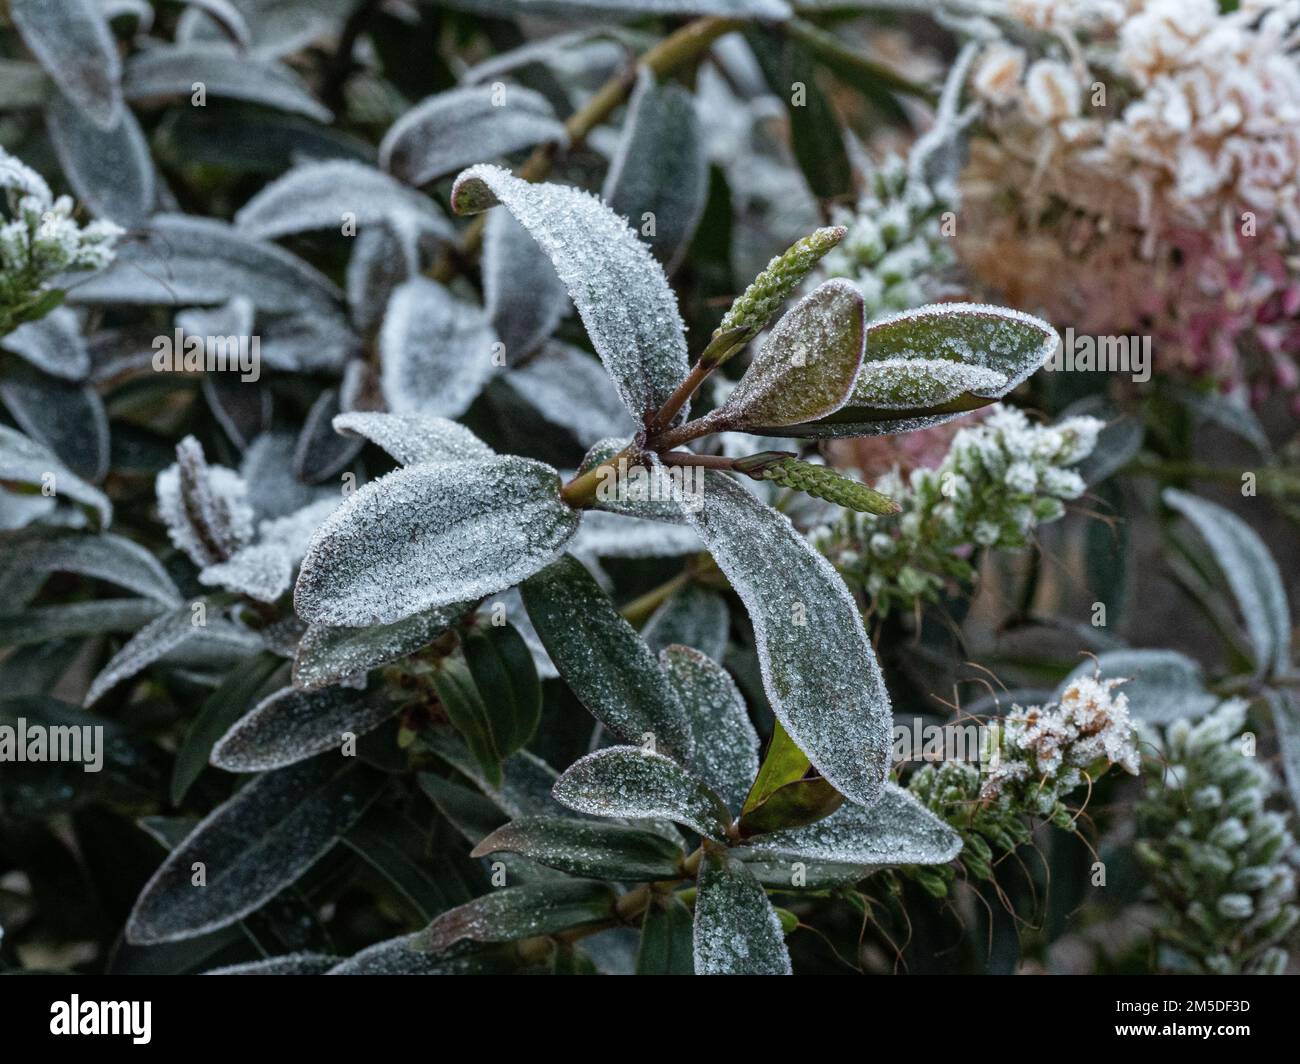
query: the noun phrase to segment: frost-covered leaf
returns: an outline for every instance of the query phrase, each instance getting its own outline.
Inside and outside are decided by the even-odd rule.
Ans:
[[[811,861],[869,867],[942,864],[955,858],[962,848],[961,838],[953,828],[926,808],[903,788],[888,782],[878,801],[868,807],[845,803],[827,817],[805,826],[756,836],[746,841],[747,852],[776,857],[792,862]]]
[[[687,772],[670,758],[641,747],[615,746],[599,750],[580,759],[561,774],[552,792],[556,800],[574,810],[594,816],[639,819],[670,819],[712,839],[724,839],[731,817],[724,803],[710,788]]]
[[[393,413],[411,413],[454,418],[466,410],[496,370],[496,338],[482,310],[452,296],[444,287],[423,277],[415,277],[396,288],[389,302],[378,339],[382,359],[381,386],[386,403]]]
[[[494,166],[476,166],[460,174],[452,190],[452,207],[459,214],[479,213],[501,202],[545,250],[566,287],[623,402],[637,420],[663,404],[688,372],[684,331],[674,295],[658,262],[622,220],[592,195],[577,189],[525,182]]]
[[[863,360],[866,312],[860,291],[847,281],[835,279],[820,285],[781,318],[742,378],[713,418],[728,428],[746,428],[756,425],[780,426],[818,419],[837,410],[848,399]]]
[[[341,962],[342,958],[330,955],[308,952],[301,952],[269,957],[259,960],[223,966],[202,973],[206,975],[318,975],[324,974]]]
[[[233,381],[229,375],[204,374],[202,381],[203,395],[214,417],[237,449],[244,450],[255,437],[269,429],[272,415],[272,396],[269,389],[249,388],[235,376]]]
[[[0,339],[0,348],[18,355],[45,373],[67,380],[83,380],[91,369],[91,361],[76,313],[67,307],[57,307],[47,315],[35,321],[24,323]]]
[[[592,510],[584,513],[578,533],[570,543],[568,550],[579,558],[621,557],[628,558],[667,557],[697,553],[703,547],[697,534],[688,526]]]
[[[567,555],[523,582],[522,594],[530,618],[557,669],[583,705],[615,735],[628,742],[643,742],[651,734],[656,748],[670,750],[685,757],[693,753],[685,713],[657,659],[579,561]]]
[[[63,96],[52,100],[47,113],[48,131],[65,177],[80,201],[100,217],[110,219],[126,229],[144,223],[156,206],[155,168],[144,134],[130,109],[122,107],[113,126],[104,129]]]
[[[328,500],[339,501],[340,493],[336,487],[307,485],[294,475],[293,460],[296,444],[295,435],[286,431],[272,431],[260,435],[251,442],[242,457],[239,474],[247,486],[248,501],[257,517],[262,520],[295,516],[300,520],[308,516],[304,511]],[[293,526],[276,526],[279,540],[292,539]],[[323,519],[316,509],[317,520]]]
[[[630,517],[679,524],[684,522],[680,505],[673,499],[671,487],[648,467],[633,459],[618,456],[629,446],[628,438],[611,437],[594,443],[579,466],[578,474],[585,474],[605,464],[593,503],[594,508]]]
[[[355,437],[342,436],[334,431],[333,420],[342,413],[341,390],[332,388],[322,391],[310,408],[294,448],[292,468],[295,478],[315,485],[337,477],[352,463],[364,443]]]
[[[239,549],[228,560],[204,567],[198,578],[204,586],[221,588],[248,596],[262,602],[275,602],[292,584],[294,560],[288,551],[278,544],[254,544]]]
[[[326,123],[332,120],[331,112],[315,100],[301,80],[287,66],[243,55],[231,45],[213,44],[162,45],[136,52],[127,63],[122,85],[126,99],[135,101],[178,96],[191,97],[196,83],[201,83],[208,94],[264,105]]]
[[[259,777],[205,817],[167,858],[144,887],[127,922],[126,940],[139,945],[179,941],[224,927],[255,910],[306,872],[358,818],[384,787],[386,777],[354,759],[326,756]],[[205,869],[206,885],[197,889],[192,883],[196,863]]]
[[[53,497],[64,496],[76,503],[93,511],[97,516],[100,527],[107,527],[112,521],[112,505],[104,494],[75,475],[47,448],[7,426],[0,425],[0,481],[24,486]]]
[[[470,856],[478,858],[501,852],[514,853],[575,876],[618,881],[640,881],[673,878],[681,874],[682,851],[663,836],[625,825],[560,817],[531,817],[513,821],[496,830],[475,847]]]
[[[167,608],[153,599],[111,598],[38,607],[13,613],[0,613],[0,647],[18,647],[39,644],[52,640],[110,633],[122,633],[136,631],[160,615]]]
[[[653,248],[657,258],[670,270],[680,261],[704,210],[708,183],[708,162],[693,95],[677,83],[659,84],[653,72],[641,66],[617,152],[606,175],[602,194],[612,210],[626,218]]]
[[[694,743],[694,753],[687,766],[715,790],[733,811],[739,811],[759,768],[759,741],[749,717],[744,700],[734,681],[723,667],[697,650],[686,646],[673,645],[660,652],[660,659],[686,712]]]
[[[567,144],[567,133],[545,98],[535,91],[516,85],[489,85],[455,88],[425,99],[405,113],[390,128],[379,145],[380,166],[412,185],[421,185],[477,162],[493,160],[541,143]]]
[[[642,925],[635,972],[639,975],[694,975],[693,950],[692,913],[676,894],[652,899],[646,910]]]
[[[68,302],[179,305],[220,305],[237,296],[247,296],[260,310],[333,315],[342,295],[329,280],[298,258],[276,245],[251,239],[225,223],[213,219],[173,214],[155,215],[139,239],[120,246],[112,266],[81,282],[69,292]]]
[[[83,704],[89,708],[117,684],[134,676],[185,644],[207,644],[211,649],[252,653],[261,648],[262,641],[257,634],[220,618],[208,619],[206,624],[196,623],[196,614],[189,603],[158,617],[141,629],[116,653],[96,676],[85,696]]]
[[[360,736],[379,726],[401,707],[381,695],[335,687],[307,693],[286,687],[264,699],[229,729],[211,750],[210,763],[231,772],[257,772],[285,767],[341,745],[348,734]]]
[[[261,356],[264,366],[293,372],[340,374],[349,362],[360,354],[363,348],[360,338],[351,330],[345,317],[334,309],[322,307],[308,312],[296,312],[266,319],[260,326]]]
[[[1257,675],[1279,675],[1289,671],[1291,626],[1284,580],[1269,549],[1253,529],[1229,510],[1187,493],[1170,488],[1162,494],[1164,502],[1187,519],[1208,545],[1228,584],[1242,614],[1254,653]]]
[[[169,606],[177,606],[181,601],[180,594],[170,576],[149,551],[129,539],[110,533],[96,535],[73,534],[36,537],[6,544],[3,559],[0,563],[0,600],[4,613],[29,600],[51,572],[68,572],[103,580]]]
[[[494,746],[503,760],[525,747],[532,738],[540,721],[543,703],[542,690],[529,647],[521,635],[512,625],[491,623],[462,633],[460,638],[463,655],[475,686],[484,703]]]
[[[670,598],[654,612],[641,631],[642,637],[653,651],[661,651],[670,645],[677,644],[696,649],[715,661],[721,661],[725,656],[730,625],[730,619],[726,601],[719,593],[695,584],[689,584]]]
[[[264,187],[235,214],[236,227],[256,238],[269,239],[310,230],[325,229],[339,230],[350,221],[354,231],[385,224],[400,237],[408,255],[408,270],[417,270],[416,251],[421,234],[431,233],[445,240],[454,238],[452,226],[431,200],[379,170],[355,161],[337,159],[302,163]]]
[[[462,602],[435,608],[387,625],[368,627],[333,627],[312,625],[302,637],[294,660],[293,679],[295,687],[305,691],[323,688],[406,656],[427,645],[469,609],[470,604]]]
[[[540,463],[514,456],[472,461],[414,465],[389,474],[353,493],[323,524],[303,562],[295,594],[296,611],[311,623],[333,625],[386,624],[438,606],[482,597],[518,583],[551,562],[576,530],[580,518],[561,501],[555,471]]]
[[[590,17],[594,15],[711,15],[770,20],[783,20],[791,16],[791,8],[782,0],[452,0],[450,6],[488,13],[515,16],[524,14],[571,17],[581,14]]]
[[[1097,674],[1108,680],[1126,679],[1121,691],[1126,695],[1132,717],[1159,726],[1184,718],[1198,719],[1217,706],[1222,699],[1208,691],[1201,665],[1177,651],[1158,649],[1118,649],[1105,652],[1077,666],[1058,687],[1054,697],[1058,699],[1065,688],[1078,680]]]
[[[187,7],[201,12],[219,26],[222,33],[241,48],[247,48],[252,42],[253,34],[248,22],[238,6],[231,0],[181,0]],[[178,39],[187,39],[181,36],[178,32]]]
[[[233,37],[243,36],[230,22],[230,16],[217,16],[219,7],[235,7],[246,25],[254,54],[266,58],[274,58],[292,53],[320,38],[340,29],[345,19],[355,9],[352,0],[315,0],[309,5],[275,0],[214,0],[204,0],[199,4],[191,4],[178,21],[175,39],[187,42],[227,42]]]
[[[580,445],[588,447],[606,438],[620,437],[626,440],[637,428],[612,386],[608,375],[599,362],[577,349],[558,342],[551,342],[535,357],[522,366],[509,368],[499,376],[500,382],[552,424],[567,429]]]
[[[710,470],[705,477],[702,506],[683,509],[744,603],[753,623],[765,690],[776,716],[821,774],[852,801],[868,806],[878,797],[887,774],[891,743],[891,715],[887,691],[856,605],[833,567],[800,536],[786,517],[769,508],[726,475]]]
[[[1293,809],[1300,808],[1300,702],[1293,689],[1267,689],[1262,695],[1269,705],[1277,735],[1279,751],[1290,801]]]
[[[336,432],[363,437],[383,449],[402,465],[472,460],[494,457],[494,452],[468,429],[449,419],[419,414],[398,414],[375,412],[351,412],[337,416],[333,423]]]
[[[609,919],[614,915],[616,895],[609,886],[595,881],[555,879],[541,883],[497,890],[440,915],[417,937],[416,948],[431,953],[442,953],[463,940],[481,942],[506,942],[548,934]]]
[[[447,953],[433,956],[421,950],[422,933],[414,933],[376,943],[329,970],[326,974],[342,976],[357,975],[472,975],[511,974],[515,967],[510,956],[499,949],[472,950],[454,949]]]
[[[816,421],[779,428],[779,435],[824,438],[897,434],[937,425],[1002,398],[1040,368],[1056,351],[1060,338],[1046,322],[1015,310],[978,304],[953,303],[932,305],[879,319],[868,325],[863,367],[851,398],[835,412]],[[939,370],[932,362],[950,363],[966,370]],[[920,367],[904,371],[902,363],[919,363]]]
[[[44,376],[24,366],[0,380],[0,400],[21,429],[37,442],[47,447],[77,474],[93,482],[102,480],[108,471],[110,442],[108,417],[104,404],[97,391],[88,384],[77,384]]]
[[[701,864],[694,918],[694,966],[696,975],[791,975],[791,964],[779,917],[761,886],[745,866],[725,853],[707,852]]]
[[[253,539],[253,510],[248,501],[246,483],[237,473],[223,466],[212,466],[207,463],[201,446],[193,436],[187,436],[176,446],[177,461],[159,474],[156,481],[158,509],[174,545],[187,553],[197,566],[204,567],[224,561]]]
[[[504,345],[507,364],[513,365],[528,355],[552,333],[569,308],[568,294],[547,255],[522,226],[506,211],[489,212],[483,239],[482,264],[484,307],[494,329]],[[603,383],[608,391],[607,377]]]
[[[355,238],[345,277],[345,286],[351,319],[359,332],[369,336],[379,327],[392,294],[397,287],[412,275],[401,240],[386,226],[375,226],[360,230]]]
[[[58,86],[89,118],[102,128],[112,128],[122,109],[121,66],[115,40],[96,0],[62,0],[54,5],[42,0],[10,0],[9,11],[13,22],[27,47]]]

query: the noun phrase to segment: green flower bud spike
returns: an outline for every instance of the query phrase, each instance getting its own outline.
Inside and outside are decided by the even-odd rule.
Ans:
[[[851,510],[878,515],[898,513],[901,507],[893,500],[858,481],[840,475],[827,467],[802,461],[790,452],[769,451],[736,460],[734,469],[757,480],[767,480],[785,487],[800,491]]]
[[[821,228],[796,242],[782,254],[773,258],[766,267],[734,302],[720,324],[700,361],[714,367],[722,364],[766,326],[792,291],[799,285],[820,259],[839,243],[848,231],[843,226]]]

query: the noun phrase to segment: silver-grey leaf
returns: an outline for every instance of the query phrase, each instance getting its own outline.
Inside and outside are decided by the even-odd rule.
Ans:
[[[501,457],[464,462],[414,465],[389,474],[353,493],[320,529],[302,565],[295,593],[296,612],[311,623],[331,625],[385,624],[439,606],[483,597],[511,586],[552,562],[578,527],[578,515],[559,498],[560,479],[550,467],[525,458]]]
[[[121,66],[115,40],[96,0],[65,0],[52,4],[45,0],[11,0],[9,8],[13,23],[27,47],[66,96],[101,128],[111,128],[122,111]]]
[[[779,917],[762,887],[744,865],[724,853],[707,853],[701,863],[693,926],[694,966],[696,975],[791,975],[791,964]]]
[[[457,213],[479,213],[501,202],[545,250],[575,304],[593,344],[625,405],[637,420],[662,406],[688,372],[686,342],[676,299],[658,262],[626,224],[597,198],[581,190],[550,184],[530,184],[494,166],[476,166],[460,174],[452,190],[452,206]]]
[[[8,334],[0,338],[0,348],[16,354],[44,372],[66,380],[82,380],[90,373],[91,361],[76,313],[68,307],[60,306],[40,319],[22,324]]]
[[[671,597],[656,610],[641,630],[642,637],[653,650],[661,651],[674,643],[696,649],[715,661],[720,661],[725,657],[730,625],[730,618],[726,600],[718,592],[691,583]]]
[[[494,452],[467,428],[446,418],[417,414],[399,414],[363,411],[355,411],[337,416],[333,423],[336,432],[363,437],[386,451],[401,465],[481,459],[494,457]]]
[[[546,254],[519,223],[507,211],[489,212],[483,238],[482,267],[484,306],[495,331],[504,345],[507,365],[513,365],[526,357],[551,335],[562,318],[567,314],[570,303],[566,289]]]
[[[47,448],[9,427],[0,424],[0,480],[17,483],[57,497],[61,495],[94,511],[102,528],[106,528],[112,521],[112,505],[104,494],[75,475]]]
[[[426,98],[399,118],[386,133],[379,147],[380,166],[412,185],[421,185],[479,161],[494,160],[541,143],[552,142],[567,146],[567,132],[544,97],[529,88],[502,84],[456,88]]]
[[[599,361],[569,345],[552,341],[524,365],[507,369],[499,377],[500,382],[550,423],[566,429],[582,447],[588,447],[610,436],[628,438],[638,429],[612,386],[608,375]]]
[[[142,130],[129,108],[122,107],[114,124],[106,129],[93,121],[77,106],[61,96],[55,96],[47,111],[47,128],[65,177],[79,199],[99,217],[109,219],[127,229],[142,224],[153,212],[157,203],[154,163]]]

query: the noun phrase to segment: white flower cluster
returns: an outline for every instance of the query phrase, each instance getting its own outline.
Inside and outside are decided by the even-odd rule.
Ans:
[[[28,308],[42,297],[51,278],[64,271],[103,268],[112,261],[115,244],[124,231],[111,222],[100,220],[81,227],[72,217],[73,201],[67,196],[54,197],[43,177],[0,148],[0,190],[4,193],[8,219],[0,223],[0,334],[26,320]]]
[[[936,276],[956,262],[950,239],[943,231],[943,214],[952,209],[952,195],[936,190],[902,159],[894,155],[870,175],[869,189],[853,210],[837,209],[833,221],[848,228],[844,240],[823,259],[817,278],[844,277],[854,282],[864,297],[868,321],[891,312],[915,308],[936,298]]]
[[[1276,973],[1285,967],[1288,954],[1277,945],[1300,918],[1296,905],[1296,846],[1284,814],[1264,808],[1269,797],[1279,788],[1275,774],[1255,753],[1252,736],[1244,734],[1246,702],[1234,698],[1199,721],[1179,720],[1162,731],[1141,725],[1142,740],[1155,748],[1147,764],[1145,794],[1137,809],[1139,837],[1136,848],[1168,913],[1159,951],[1160,967],[1173,972]]]
[[[1058,703],[1025,708],[1015,707],[990,728],[995,757],[981,784],[980,797],[992,801],[1009,792],[1015,793],[1020,806],[1035,815],[1052,816],[1061,797],[1115,765],[1133,776],[1140,772],[1135,728],[1129,716],[1127,695],[1111,692],[1125,680],[1083,677],[1068,685]]]
[[[838,523],[814,531],[813,539],[850,580],[861,584],[878,612],[935,596],[947,580],[969,581],[973,570],[968,558],[974,548],[1024,549],[1038,525],[1061,518],[1065,501],[1079,497],[1086,488],[1082,478],[1071,467],[1092,453],[1103,424],[1093,417],[1072,417],[1052,426],[1035,425],[1018,409],[998,406],[982,423],[958,432],[938,468],[913,470],[906,478],[896,469],[876,482],[874,487],[900,504],[898,515],[845,514]]]

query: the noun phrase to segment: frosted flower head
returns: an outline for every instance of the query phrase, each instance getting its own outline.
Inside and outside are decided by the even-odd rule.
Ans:
[[[1026,112],[1032,120],[1042,125],[1062,122],[1075,116],[1080,112],[1083,88],[1075,74],[1067,64],[1056,60],[1045,59],[1037,61],[1030,67],[1025,80],[1024,105]]]
[[[1021,80],[1025,72],[1026,58],[1024,50],[1001,41],[995,41],[986,47],[972,73],[971,84],[974,91],[981,99],[995,106],[1003,106],[1009,104],[1019,95]]]

